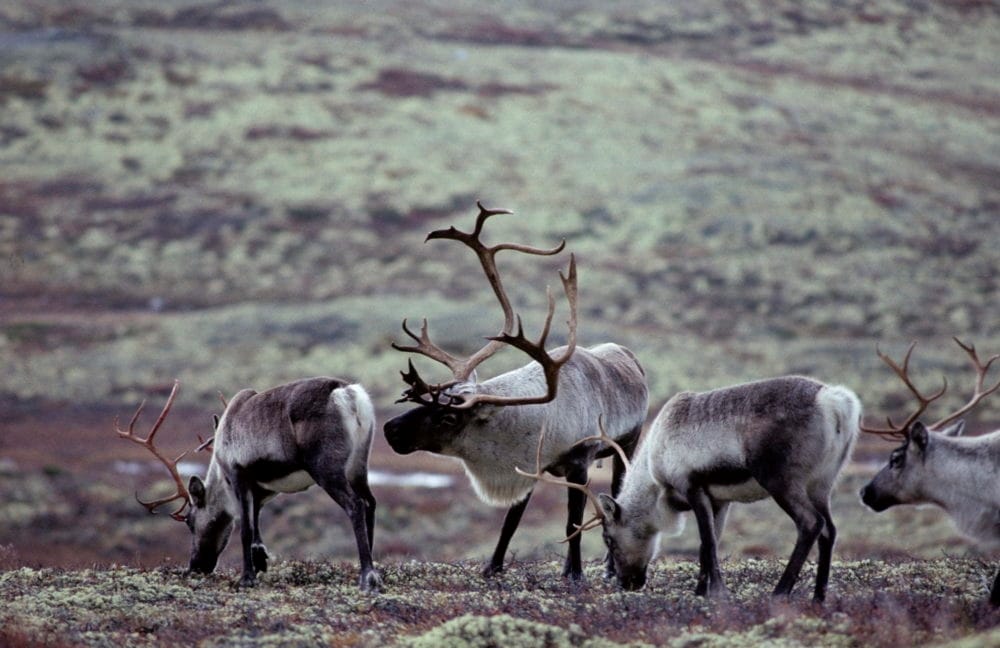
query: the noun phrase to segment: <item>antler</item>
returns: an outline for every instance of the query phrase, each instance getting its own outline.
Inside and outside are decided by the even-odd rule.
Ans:
[[[929,404],[942,396],[947,389],[947,378],[940,391],[930,396],[924,397],[913,384],[908,375],[908,363],[916,342],[910,344],[901,366],[875,348],[878,355],[903,381],[919,402],[919,408],[909,416],[903,424],[897,426],[888,418],[888,428],[873,428],[861,425],[862,431],[892,438],[908,438],[910,427],[925,410]],[[985,361],[981,361],[973,344],[967,345],[954,336],[953,339],[970,358],[976,373],[976,380],[973,395],[964,406],[929,426],[930,430],[939,430],[972,409],[984,398],[1000,389],[1000,379],[990,387],[985,386],[986,377],[993,362],[1000,358],[1000,354],[994,355]]]
[[[909,346],[901,366],[881,351],[876,343],[876,354],[903,382],[918,401],[920,406],[900,425],[895,425],[890,417],[887,417],[888,427],[884,428],[869,427],[864,425],[859,426],[861,431],[891,438],[906,438],[911,424],[915,422],[926,409],[930,403],[940,398],[947,391],[947,381],[945,377],[943,387],[938,392],[930,396],[924,396],[914,384],[908,375],[910,358],[917,342],[913,341]]]
[[[586,437],[573,444],[575,446],[590,441],[601,441],[609,445],[618,455],[623,464],[626,472],[631,470],[631,463],[623,448],[613,439],[607,435],[605,427],[603,423],[603,414],[598,415],[599,434]]]
[[[984,388],[986,376],[993,362],[1000,358],[1000,354],[993,355],[985,363],[981,362],[973,344],[967,345],[954,336],[953,339],[968,355],[975,369],[977,376],[973,396],[963,407],[928,427],[933,430],[938,430],[963,415],[977,405],[983,398],[1000,389],[1000,380],[989,388]]]
[[[177,490],[174,495],[148,502],[141,500],[136,493],[136,500],[148,509],[150,513],[155,513],[155,509],[162,505],[178,499],[182,500],[181,506],[170,515],[178,521],[185,521],[183,511],[190,505],[190,496],[177,469],[177,463],[187,454],[187,450],[171,462],[154,446],[154,438],[170,410],[180,385],[179,380],[175,380],[172,390],[159,416],[148,434],[145,438],[141,438],[135,434],[134,427],[145,406],[145,400],[141,403],[130,422],[127,430],[123,430],[119,427],[117,416],[114,423],[116,433],[122,438],[129,440],[145,447],[159,460],[164,464],[175,482]]]
[[[532,342],[525,337],[520,316],[517,317],[517,332],[514,336],[506,332],[489,339],[511,345],[521,350],[541,365],[547,386],[546,393],[535,396],[500,396],[491,394],[479,393],[466,396],[457,396],[455,402],[450,405],[455,408],[468,408],[477,404],[508,405],[519,405],[545,403],[554,399],[557,395],[559,371],[574,353],[576,346],[577,308],[577,278],[575,257],[571,254],[568,277],[559,272],[570,309],[568,343],[560,356],[554,358],[544,349],[554,313],[555,303],[552,293],[548,290],[548,311],[538,342]]]
[[[513,213],[508,210],[489,210],[477,201],[479,212],[472,232],[463,232],[453,226],[446,229],[431,231],[424,240],[441,239],[452,239],[464,244],[475,252],[504,314],[504,324],[500,335],[488,338],[488,343],[469,357],[460,358],[445,351],[431,341],[426,320],[422,323],[419,335],[410,330],[405,319],[402,324],[403,331],[417,343],[409,346],[391,343],[396,350],[419,354],[446,365],[453,373],[454,381],[431,385],[422,380],[411,364],[407,373],[403,373],[403,379],[410,386],[398,402],[409,400],[424,404],[437,403],[437,398],[445,389],[469,378],[477,366],[494,354],[506,343],[526,351],[536,360],[540,357],[533,345],[524,338],[519,319],[516,315],[502,283],[495,259],[497,252],[509,250],[535,255],[550,256],[561,252],[565,246],[565,239],[554,248],[546,249],[511,243],[486,246],[480,238],[485,221],[495,215]],[[576,294],[575,263],[571,260],[572,291],[567,284],[568,279],[562,278],[569,299],[571,292],[571,344],[566,355],[557,361],[557,367],[564,363],[575,348]],[[544,344],[554,308],[553,298],[549,295],[549,313],[540,343]],[[466,399],[455,398],[444,404],[456,407],[470,407],[473,403]],[[529,402],[546,402],[555,396],[555,387],[550,385],[549,392],[543,399]],[[518,335],[510,335],[516,321],[518,328]],[[547,359],[542,364],[546,368],[551,360],[542,350]],[[546,369],[547,381],[551,369]],[[511,401],[504,404],[515,404]]]
[[[605,518],[598,498],[589,487],[589,481],[585,484],[579,484],[570,482],[564,478],[559,478],[545,473],[541,463],[541,454],[547,426],[543,424],[539,436],[539,440],[536,453],[536,468],[534,473],[529,473],[516,466],[514,471],[523,476],[540,481],[577,490],[584,494],[594,507],[595,515],[578,526],[576,530],[565,538],[562,542],[566,542],[585,531],[600,525]],[[588,440],[582,438],[578,443]]]

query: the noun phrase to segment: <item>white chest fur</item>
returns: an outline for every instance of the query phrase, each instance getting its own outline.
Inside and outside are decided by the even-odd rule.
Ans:
[[[303,491],[316,483],[309,474],[304,470],[300,470],[289,474],[278,479],[266,482],[258,482],[261,487],[274,492],[285,493],[291,493]]]

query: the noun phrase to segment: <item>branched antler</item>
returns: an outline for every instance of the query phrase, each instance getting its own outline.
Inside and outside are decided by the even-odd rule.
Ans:
[[[971,398],[963,407],[931,425],[929,429],[938,430],[965,414],[978,404],[982,399],[1000,389],[1000,379],[989,388],[984,387],[986,377],[993,362],[1000,358],[1000,354],[992,355],[984,364],[978,357],[974,344],[965,345],[958,337],[953,337],[954,341],[966,352],[976,371],[976,379],[974,392]]]
[[[422,324],[419,334],[413,332],[404,320],[401,328],[417,344],[405,346],[393,342],[392,347],[400,351],[420,354],[447,366],[453,373],[454,381],[431,385],[422,380],[411,362],[408,371],[403,373],[403,379],[409,387],[398,402],[410,400],[421,404],[437,404],[457,408],[467,408],[482,402],[507,405],[548,402],[555,397],[558,370],[575,351],[576,327],[576,297],[577,289],[575,259],[571,256],[569,278],[560,275],[570,306],[569,343],[564,353],[558,358],[551,358],[544,350],[555,306],[553,298],[549,292],[549,310],[539,342],[533,343],[525,338],[520,318],[516,315],[502,283],[495,259],[497,252],[508,250],[534,255],[552,256],[565,248],[565,240],[554,248],[546,249],[511,243],[488,246],[481,241],[482,229],[487,219],[498,214],[511,214],[509,210],[489,210],[477,201],[479,212],[472,232],[463,232],[453,226],[446,229],[432,231],[424,240],[447,239],[459,241],[474,251],[478,258],[488,281],[504,313],[504,324],[500,334],[489,338],[487,344],[467,358],[457,357],[445,351],[431,341],[426,319]],[[439,397],[450,387],[469,379],[476,367],[506,344],[519,348],[542,365],[548,387],[546,394],[535,397],[485,397],[478,395],[467,397],[449,397],[443,403]],[[517,323],[517,333],[512,332]]]
[[[169,412],[179,388],[180,382],[176,379],[167,401],[150,431],[144,439],[135,434],[134,427],[144,408],[145,400],[141,403],[131,420],[127,430],[123,430],[119,427],[117,416],[114,423],[115,431],[120,437],[141,445],[151,452],[167,469],[176,484],[176,493],[170,496],[149,502],[141,500],[136,493],[136,500],[148,509],[150,513],[154,513],[156,508],[170,502],[180,499],[183,503],[170,515],[175,519],[181,521],[185,520],[184,510],[190,505],[190,496],[177,469],[177,463],[187,454],[187,450],[176,458],[172,460],[167,459],[155,446],[154,440],[156,435]]]
[[[887,417],[888,427],[883,428],[860,425],[861,431],[891,438],[906,438],[910,427],[928,407],[930,403],[940,398],[947,391],[947,381],[945,377],[942,389],[930,396],[924,396],[909,377],[909,362],[913,351],[916,345],[916,341],[912,341],[908,348],[901,366],[886,354],[882,353],[876,344],[876,354],[900,379],[918,401],[918,408],[908,416],[902,425],[895,425],[891,419]]]
[[[900,425],[894,424],[891,418],[887,418],[888,427],[877,427],[861,426],[861,431],[896,439],[908,439],[911,425],[920,417],[931,403],[939,399],[946,392],[948,385],[946,377],[942,388],[938,392],[925,397],[913,383],[909,376],[909,361],[916,342],[910,344],[901,365],[884,354],[876,347],[876,353],[893,371],[903,382],[918,401],[918,408]],[[973,395],[965,405],[929,426],[930,430],[939,430],[971,410],[984,398],[1000,389],[1000,380],[987,388],[985,382],[991,365],[999,358],[1000,354],[993,355],[984,362],[980,359],[974,345],[963,343],[958,337],[952,337],[968,356],[976,372],[976,379]]]

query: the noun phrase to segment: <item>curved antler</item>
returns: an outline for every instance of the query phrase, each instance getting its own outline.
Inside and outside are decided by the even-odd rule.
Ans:
[[[944,394],[948,386],[946,377],[943,387],[937,392],[929,396],[922,395],[909,377],[909,359],[916,344],[915,340],[910,345],[900,366],[876,347],[876,353],[899,377],[918,401],[918,408],[900,425],[895,425],[891,419],[887,419],[888,427],[880,428],[861,426],[861,431],[891,438],[908,439],[910,427],[927,408],[929,404],[938,399]],[[958,337],[952,338],[968,356],[976,372],[976,378],[973,395],[967,403],[957,410],[927,427],[932,430],[939,430],[974,408],[982,399],[1000,389],[1000,380],[987,388],[985,384],[986,378],[992,364],[1000,358],[1000,354],[993,355],[984,362],[980,359],[974,345],[966,345]]]
[[[136,500],[148,509],[150,513],[155,513],[155,509],[167,503],[180,499],[182,500],[181,506],[169,515],[180,522],[185,520],[184,510],[190,505],[190,496],[177,469],[177,463],[187,454],[187,450],[172,461],[168,459],[155,447],[154,438],[169,412],[180,386],[180,381],[176,379],[166,403],[150,431],[144,439],[134,433],[134,427],[144,408],[145,400],[141,403],[131,420],[127,430],[123,430],[119,427],[117,416],[114,423],[115,431],[120,437],[141,445],[151,452],[167,469],[174,481],[177,489],[174,495],[148,502],[141,500],[136,493]]]
[[[600,525],[605,518],[598,498],[589,487],[589,478],[586,484],[581,484],[570,482],[564,478],[556,477],[545,473],[541,463],[541,454],[547,427],[543,422],[539,435],[539,440],[536,452],[536,465],[535,472],[529,473],[515,466],[514,470],[518,474],[536,480],[577,490],[584,494],[594,507],[595,515],[578,526],[576,530],[561,541],[566,542],[585,531]],[[588,440],[582,438],[578,443]]]
[[[959,338],[953,336],[953,340],[965,351],[973,365],[977,374],[973,396],[963,407],[928,427],[933,430],[938,430],[963,415],[974,407],[985,397],[1000,389],[1000,380],[989,388],[984,387],[985,380],[992,363],[1000,358],[1000,354],[992,355],[985,363],[981,362],[976,351],[974,344],[965,345]]]
[[[553,400],[557,395],[559,371],[574,353],[576,346],[577,308],[577,278],[575,257],[571,254],[568,276],[559,273],[570,308],[568,343],[560,356],[554,358],[545,350],[545,346],[555,309],[555,302],[550,289],[548,293],[548,311],[538,342],[532,342],[525,337],[520,316],[517,317],[517,333],[513,335],[505,332],[490,339],[510,345],[524,352],[541,365],[547,386],[546,393],[535,396],[503,396],[481,393],[457,397],[451,407],[464,409],[479,404],[487,404],[507,406],[544,403]]]
[[[475,252],[504,314],[504,324],[500,334],[489,338],[487,344],[467,358],[460,358],[445,351],[431,341],[426,319],[422,324],[419,334],[415,334],[404,319],[402,326],[404,332],[417,343],[409,346],[392,343],[392,347],[400,351],[420,354],[447,366],[453,373],[454,381],[431,385],[422,380],[411,363],[408,372],[403,373],[403,379],[409,385],[399,402],[408,400],[423,404],[438,403],[438,396],[449,387],[469,379],[476,367],[494,354],[506,343],[520,348],[537,360],[541,357],[534,348],[539,345],[530,343],[524,338],[520,320],[515,313],[501,280],[495,259],[497,252],[508,250],[534,255],[551,256],[565,249],[565,239],[554,248],[546,249],[511,243],[503,243],[488,247],[482,242],[481,235],[486,219],[496,215],[513,213],[503,209],[487,209],[477,200],[479,211],[473,231],[465,232],[452,227],[430,232],[424,240],[447,239],[459,241]],[[563,278],[564,288],[571,299],[571,343],[567,354],[555,362],[557,367],[565,362],[575,347],[576,295],[575,262],[571,259],[570,280]],[[549,313],[540,343],[544,345],[555,304],[549,295]],[[454,407],[470,407],[476,403],[456,397],[443,404]],[[555,388],[550,384],[549,393],[542,399],[529,402],[545,402],[554,398]],[[540,360],[545,368],[553,361],[543,352],[545,359]],[[515,322],[518,326],[518,334],[512,334]],[[550,378],[551,369],[546,369],[546,379]],[[572,280],[572,289],[566,282]],[[512,400],[503,404],[515,404]]]
[[[947,391],[947,381],[945,377],[943,386],[937,393],[925,397],[914,384],[909,376],[909,362],[917,341],[912,341],[908,348],[901,366],[886,354],[882,353],[876,343],[876,354],[902,381],[918,401],[918,408],[906,418],[902,425],[895,425],[891,419],[887,417],[888,427],[882,428],[860,425],[860,430],[864,432],[891,438],[907,438],[910,427],[928,407],[930,403],[940,398]]]

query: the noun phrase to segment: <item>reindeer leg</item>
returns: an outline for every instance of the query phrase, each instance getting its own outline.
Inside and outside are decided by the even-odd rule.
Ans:
[[[575,533],[583,522],[583,516],[586,503],[586,497],[580,490],[569,488],[568,493],[568,512],[566,530],[567,536]],[[583,579],[581,550],[581,534],[576,534],[569,540],[567,556],[562,575],[576,581]],[[566,478],[568,482],[582,485],[587,483],[587,465],[574,465],[567,470]]]
[[[343,474],[331,474],[317,470],[311,470],[310,475],[345,512],[350,519],[354,533],[359,557],[360,569],[359,586],[361,590],[377,592],[381,587],[381,578],[374,567],[370,543],[367,530],[366,501],[354,491]]]
[[[832,553],[836,538],[836,529],[830,513],[828,501],[824,499],[813,502],[823,519],[823,528],[818,537],[818,559],[816,579],[814,594],[814,601],[821,604],[825,599],[832,559]]]
[[[352,478],[351,485],[354,491],[361,497],[365,504],[366,528],[370,551],[374,549],[374,526],[375,518],[376,500],[369,486],[367,475],[367,469],[362,474]]]
[[[728,591],[724,583],[718,559],[716,539],[711,499],[704,487],[692,486],[687,490],[687,499],[695,515],[698,526],[701,543],[699,555],[700,571],[695,593],[698,595],[709,596],[724,594]]]
[[[253,535],[251,547],[251,559],[255,573],[266,572],[268,568],[268,562],[269,556],[265,545],[263,544],[260,531],[259,518],[262,507],[268,496],[273,494],[268,491],[256,487],[252,489],[253,503]]]
[[[484,569],[482,573],[484,577],[489,578],[503,571],[504,558],[511,538],[516,530],[532,494],[530,490],[523,500],[512,505],[506,513],[499,539],[490,562]]]
[[[990,603],[995,607],[1000,607],[1000,569],[998,571],[993,584],[990,595]]]
[[[253,553],[252,547],[254,538],[252,512],[252,508],[254,508],[252,490],[245,479],[240,474],[238,470],[231,479],[237,500],[240,512],[241,538],[243,557],[243,570],[240,585],[248,587],[254,586],[256,582],[256,573],[254,568]]]
[[[825,524],[824,518],[804,494],[793,494],[780,489],[772,489],[763,484],[782,509],[791,517],[795,524],[798,532],[797,540],[789,561],[778,583],[773,592],[774,596],[790,595],[809,552],[824,528]]]

